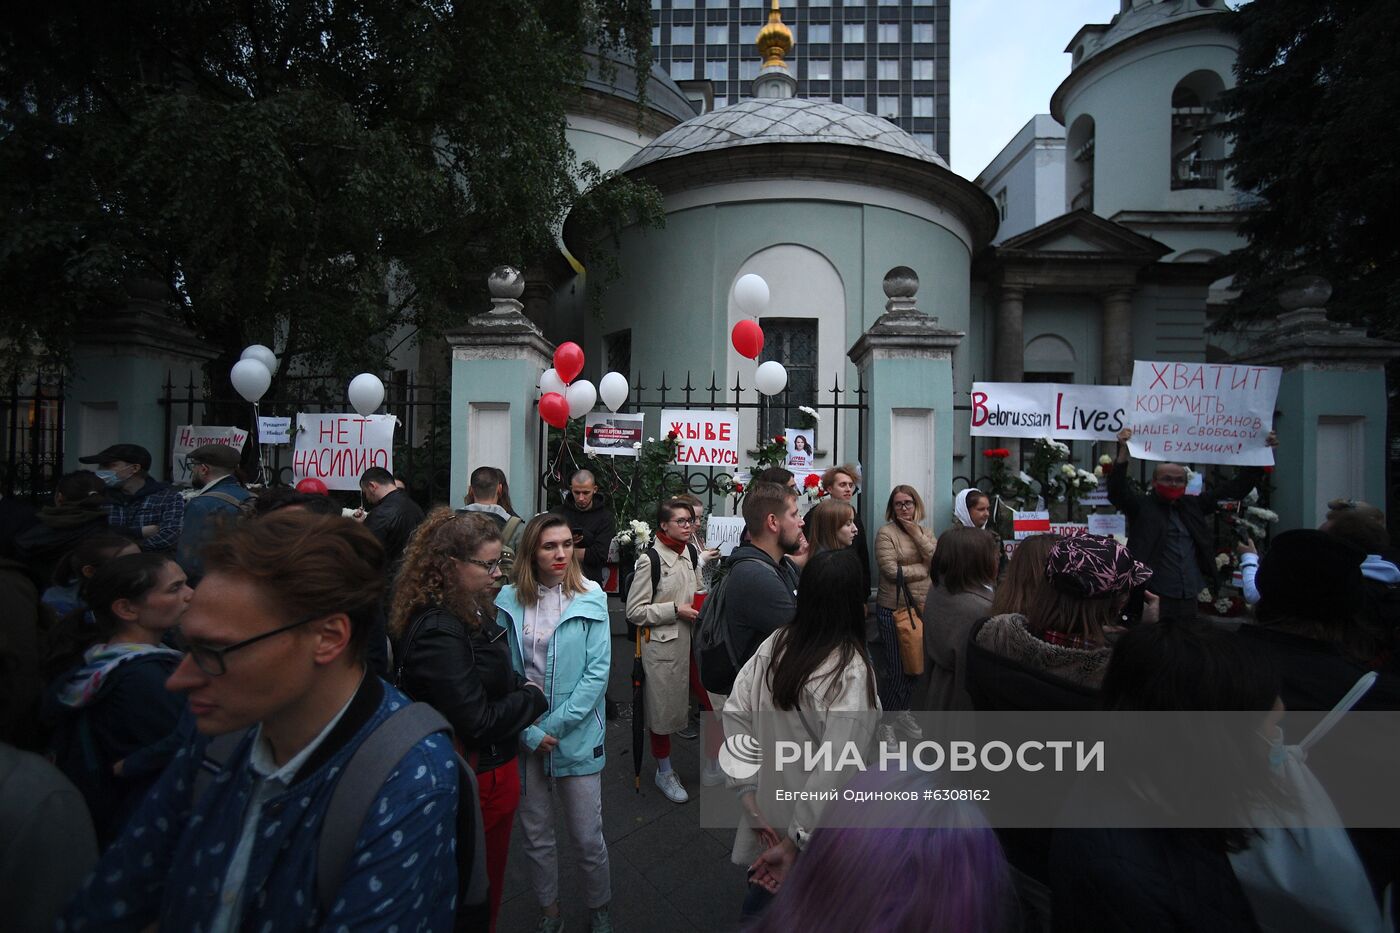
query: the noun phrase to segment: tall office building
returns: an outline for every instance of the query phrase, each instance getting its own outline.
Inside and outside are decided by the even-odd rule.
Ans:
[[[945,159],[949,158],[949,0],[784,0],[781,4],[782,21],[793,31],[797,46],[787,60],[798,83],[797,96],[817,100],[829,100],[890,119]],[[652,40],[657,63],[677,81],[710,80],[716,108],[751,96],[751,84],[761,64],[754,42],[771,9],[771,0],[652,0]]]

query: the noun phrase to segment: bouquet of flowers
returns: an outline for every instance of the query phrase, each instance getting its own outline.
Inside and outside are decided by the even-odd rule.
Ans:
[[[640,550],[648,546],[652,539],[652,530],[647,522],[637,519],[631,519],[626,526],[615,534],[613,542],[620,547],[629,547],[634,546]]]
[[[816,473],[808,473],[803,481],[803,494],[810,500],[819,500],[828,495],[828,491],[823,487],[821,479],[821,475]]]

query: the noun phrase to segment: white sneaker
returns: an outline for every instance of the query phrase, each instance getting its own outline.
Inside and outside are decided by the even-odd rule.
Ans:
[[[655,784],[667,798],[674,803],[681,804],[688,802],[689,796],[681,784],[678,777],[674,771],[662,772],[658,771],[655,776]]]
[[[708,760],[702,771],[701,775],[702,785],[708,787],[723,786],[726,782],[727,778],[719,764],[717,759]]]

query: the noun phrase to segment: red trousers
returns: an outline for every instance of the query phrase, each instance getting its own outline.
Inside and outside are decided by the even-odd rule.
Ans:
[[[486,848],[487,869],[490,886],[490,920],[492,933],[495,929],[501,901],[513,820],[520,801],[520,779],[517,759],[512,759],[503,765],[477,775]]]

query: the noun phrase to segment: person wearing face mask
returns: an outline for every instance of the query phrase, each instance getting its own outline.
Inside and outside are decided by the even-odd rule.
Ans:
[[[175,550],[182,530],[185,502],[177,490],[150,477],[151,454],[145,447],[133,444],[114,444],[96,454],[79,458],[80,463],[98,465],[97,475],[106,483],[111,509],[108,519],[110,526],[136,537],[142,551],[166,552]]]
[[[239,481],[235,474],[241,459],[238,451],[228,445],[208,444],[195,449],[187,456],[192,483],[197,492],[187,503],[176,558],[189,577],[192,586],[204,575],[200,552],[215,527],[222,521],[231,521],[241,513],[243,504],[253,496]]]
[[[1108,477],[1107,490],[1110,503],[1128,518],[1128,546],[1132,556],[1152,569],[1153,590],[1160,598],[1162,620],[1195,618],[1197,594],[1214,580],[1213,536],[1206,520],[1222,500],[1241,499],[1262,482],[1265,473],[1261,467],[1242,468],[1235,478],[1219,487],[1203,489],[1199,496],[1186,496],[1187,470],[1180,464],[1166,462],[1155,464],[1150,492],[1136,495],[1127,486],[1128,442],[1134,433],[1130,427],[1119,431],[1116,463]],[[1271,431],[1264,442],[1270,447],[1277,447],[1277,435]]]

